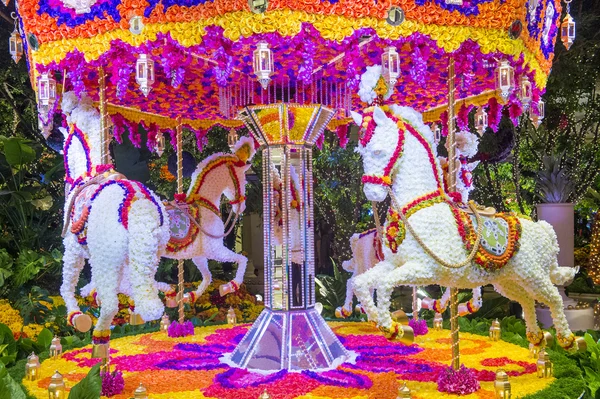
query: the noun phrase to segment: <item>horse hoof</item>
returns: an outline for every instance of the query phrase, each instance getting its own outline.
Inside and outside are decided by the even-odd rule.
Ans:
[[[403,331],[402,337],[398,340],[402,343],[407,345],[411,345],[414,341],[414,329],[409,326],[402,325],[401,327]]]
[[[89,315],[85,314],[80,314],[73,317],[73,325],[77,331],[84,333],[90,330],[92,326],[92,321]]]
[[[408,325],[409,321],[408,317],[405,312],[401,309],[394,311],[391,315],[391,316],[394,321],[403,325]]]
[[[177,300],[174,298],[168,297],[165,302],[165,306],[169,308],[176,308],[178,305]]]
[[[364,308],[361,304],[357,304],[355,308],[355,312],[358,313],[362,314],[366,314],[366,312]]]
[[[107,359],[109,356],[109,343],[102,343],[98,344],[94,343],[92,346],[92,353],[91,357],[94,359]]]
[[[547,332],[545,332],[543,333],[544,337],[542,341],[542,346],[546,347],[550,347],[553,346],[554,342],[554,338],[551,333]]]
[[[587,344],[584,338],[582,337],[577,337],[575,340],[579,352],[586,352],[587,350]]]
[[[129,324],[133,326],[137,325],[141,325],[145,323],[145,322],[140,314],[135,312],[136,311],[130,311],[130,315]]]
[[[335,310],[335,317],[338,318],[344,318],[342,312],[342,307],[337,307]]]
[[[239,289],[239,285],[233,280],[229,282],[220,286],[219,289],[220,296],[224,296],[230,293],[235,292]]]

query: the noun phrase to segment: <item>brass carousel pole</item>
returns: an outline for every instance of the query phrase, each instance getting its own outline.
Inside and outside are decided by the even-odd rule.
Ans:
[[[103,67],[99,67],[99,106],[101,130],[101,164],[111,164],[109,150],[110,142],[109,131],[110,125],[108,119],[106,93],[106,75]]]
[[[177,194],[181,194],[183,191],[183,176],[182,153],[182,129],[181,118],[177,118],[176,135],[176,145],[177,167]],[[184,259],[178,259],[178,287],[177,291],[178,313],[178,321],[181,325],[184,321]]]
[[[450,56],[448,68],[448,132],[446,144],[448,155],[448,188],[451,193],[456,190],[456,153],[454,109],[455,97],[455,63],[454,56]],[[452,366],[454,370],[458,370],[460,366],[459,339],[458,310],[458,289],[451,286],[450,297],[452,352]]]

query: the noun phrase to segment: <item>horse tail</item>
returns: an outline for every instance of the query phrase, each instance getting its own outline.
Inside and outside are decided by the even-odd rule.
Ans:
[[[559,247],[558,240],[554,229],[550,224],[545,221],[538,221],[538,225],[546,232],[551,242],[550,262],[549,268],[550,278],[553,284],[558,285],[563,285],[573,280],[576,273],[577,273],[577,269],[572,267],[559,267],[557,256],[560,248]]]
[[[347,271],[350,272],[354,272],[355,270],[355,264],[356,258],[358,254],[358,246],[359,238],[360,238],[359,234],[353,234],[350,239],[350,243],[352,254],[352,258],[343,262],[342,264],[342,268]]]

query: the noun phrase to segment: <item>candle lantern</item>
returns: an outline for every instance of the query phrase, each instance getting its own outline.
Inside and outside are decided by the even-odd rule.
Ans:
[[[479,107],[475,115],[475,126],[478,133],[481,137],[483,135],[488,126],[488,115],[484,108],[483,107]]]
[[[136,81],[138,84],[140,89],[145,96],[149,96],[148,95],[151,90],[151,87],[155,80],[154,61],[147,56],[149,55],[142,53],[138,55],[136,63]]]
[[[549,356],[545,349],[543,349],[539,352],[539,356],[536,364],[537,366],[537,374],[538,378],[548,378],[552,376],[553,372],[553,365],[549,358]]]
[[[165,138],[162,132],[158,132],[156,139],[156,147],[155,147],[157,155],[160,157],[163,155],[165,147]]]
[[[147,393],[147,389],[144,387],[142,383],[140,383],[138,388],[134,391],[134,399],[148,399]]]
[[[496,399],[511,399],[511,385],[508,379],[508,375],[504,370],[500,369],[496,372],[496,376],[494,384],[495,396]]]
[[[39,104],[43,106],[52,107],[56,100],[56,82],[54,78],[47,72],[41,74],[38,78],[38,98]]]
[[[14,62],[18,63],[21,58],[23,54],[23,42],[20,34],[15,23],[15,28],[11,35],[9,39],[9,51]]]
[[[237,129],[232,128],[228,134],[227,139],[228,145],[232,151],[236,144],[239,138],[239,136],[236,130]]]
[[[576,24],[573,19],[570,14],[570,4],[572,0],[565,1],[566,5],[567,3],[566,15],[561,24],[561,40],[568,51],[575,40]]]
[[[433,326],[434,330],[436,330],[441,331],[443,327],[443,318],[441,313],[435,313],[435,315],[433,321]]]
[[[258,399],[271,399],[271,397],[268,393],[266,389],[265,389],[261,395],[260,395]]]
[[[532,85],[528,77],[524,75],[521,79],[520,86],[520,99],[524,109],[527,109],[532,99]]]
[[[144,27],[143,21],[141,16],[133,16],[130,20],[129,22],[130,26],[129,28],[130,32],[136,35],[140,34],[143,31]]]
[[[62,346],[60,340],[61,339],[56,336],[52,339],[49,349],[49,356],[54,359],[58,359],[62,354]]]
[[[168,329],[171,323],[167,314],[163,314],[162,318],[161,316],[160,327],[160,331],[162,331],[166,333],[168,332]]]
[[[65,392],[66,388],[62,374],[57,371],[56,370],[53,376],[52,374],[50,385],[49,383],[48,389],[49,399],[64,399],[67,397]]]
[[[237,323],[237,319],[235,311],[232,307],[230,307],[227,313],[227,323],[233,325],[234,325]]]
[[[27,362],[25,366],[26,374],[26,379],[32,381],[39,379],[40,375],[40,365],[39,358],[33,351],[30,356],[27,358]]]
[[[496,73],[496,79],[497,89],[500,93],[501,96],[505,101],[509,96],[514,87],[514,69],[507,60],[502,60],[497,68]]]
[[[382,75],[386,82],[388,87],[388,91],[395,85],[397,81],[400,74],[400,62],[399,55],[395,47],[387,47],[382,54]]]
[[[262,41],[257,44],[257,47],[253,54],[253,62],[254,72],[256,76],[258,81],[261,85],[263,89],[267,89],[269,84],[274,70],[273,67],[273,56],[268,44],[268,43]]]
[[[500,339],[501,335],[501,331],[500,322],[496,318],[492,323],[492,324],[489,330],[489,336],[492,341],[497,341]]]
[[[396,399],[411,399],[411,391],[407,386],[405,381],[402,386],[398,389],[398,394]]]

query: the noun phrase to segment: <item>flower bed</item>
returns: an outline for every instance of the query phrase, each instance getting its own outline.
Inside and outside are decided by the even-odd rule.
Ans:
[[[431,331],[426,335],[417,338],[416,344],[409,346],[385,340],[372,325],[365,323],[331,323],[333,329],[347,348],[359,354],[355,364],[346,363],[335,370],[318,373],[311,372],[291,373],[284,371],[268,375],[254,373],[224,365],[218,359],[225,353],[231,352],[247,330],[248,326],[216,326],[197,328],[193,336],[174,339],[163,333],[153,333],[122,338],[111,341],[112,368],[122,371],[125,384],[123,393],[113,398],[128,399],[140,382],[144,383],[153,399],[202,398],[235,399],[256,399],[266,388],[275,399],[323,399],[328,398],[395,399],[398,387],[405,381],[413,393],[413,398],[434,398],[451,396],[437,391],[437,378],[450,362],[451,356],[449,331]],[[474,399],[493,398],[493,382],[496,370],[501,367],[509,374],[514,398],[542,390],[552,383],[555,379],[540,379],[536,376],[534,359],[530,358],[527,349],[501,341],[492,343],[485,337],[464,333],[461,336],[461,362],[473,371],[481,387],[478,392],[461,397]],[[37,398],[46,398],[50,376],[55,369],[64,374],[68,386],[72,386],[84,377],[96,360],[90,359],[90,346],[68,352],[61,359],[42,362],[42,379],[34,382],[22,381],[30,393]]]

